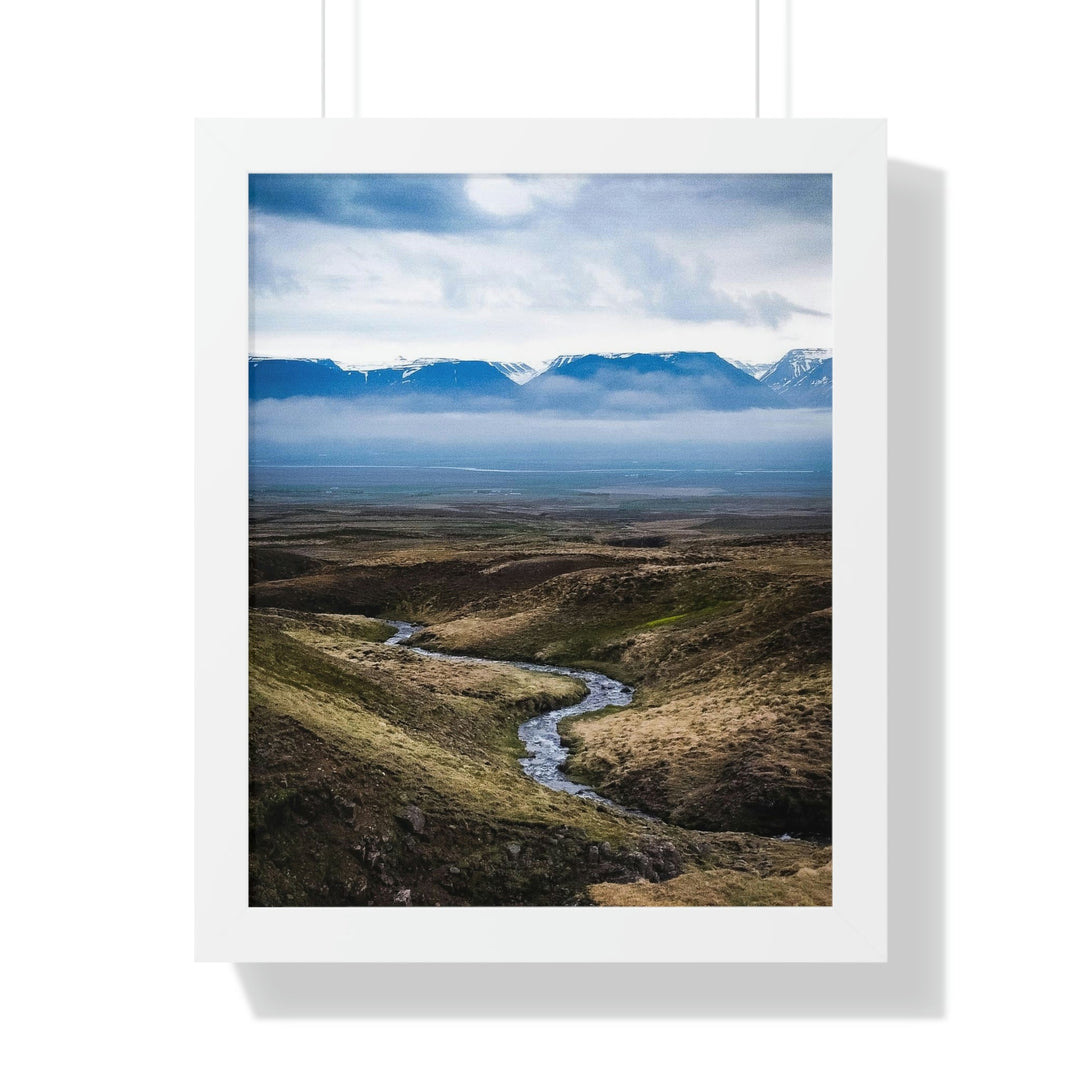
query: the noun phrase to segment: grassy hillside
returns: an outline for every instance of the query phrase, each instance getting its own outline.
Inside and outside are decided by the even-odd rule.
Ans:
[[[725,538],[699,522],[648,522],[647,531],[565,522],[427,522],[414,518],[328,532],[290,519],[261,526],[252,549],[252,902],[261,904],[468,903],[827,903],[831,790],[830,576],[828,539],[819,535]],[[521,774],[516,727],[526,717],[581,697],[574,680],[502,666],[445,663],[380,643],[391,631],[371,615],[425,622],[422,642],[443,651],[549,662],[606,671],[636,687],[633,706],[574,719],[562,732],[571,749],[570,772],[603,793],[662,819],[648,823],[539,786]]]
[[[829,906],[831,902],[832,874],[831,864],[784,869],[769,875],[750,874],[728,869],[692,871],[661,883],[638,882],[629,884],[603,883],[591,886],[588,893],[595,903],[607,906]]]
[[[357,617],[264,612],[251,617],[251,902],[255,904],[343,904],[568,903],[584,901],[590,881],[671,877],[689,857],[701,866],[713,863],[726,850],[713,839],[622,816],[602,806],[543,788],[522,775],[516,726],[524,717],[580,699],[582,686],[574,680],[502,666],[450,664],[370,641],[389,629]],[[740,856],[754,866],[775,844],[740,846]]]

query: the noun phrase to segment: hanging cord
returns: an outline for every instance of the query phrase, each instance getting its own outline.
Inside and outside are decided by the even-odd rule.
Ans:
[[[754,60],[755,96],[754,117],[759,120],[763,117],[792,119],[793,113],[793,0],[767,0],[766,5],[760,0],[755,0],[754,23]]]
[[[320,114],[323,119],[359,115],[359,31],[361,12],[361,0],[320,0],[321,39],[320,56]]]
[[[785,0],[784,42],[785,68],[785,118],[791,119],[793,115],[793,10],[792,0]]]
[[[760,0],[755,0],[755,119],[760,119],[761,76],[760,13]]]

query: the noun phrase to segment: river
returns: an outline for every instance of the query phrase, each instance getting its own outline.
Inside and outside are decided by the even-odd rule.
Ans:
[[[524,670],[557,674],[571,677],[583,681],[587,690],[585,697],[576,704],[545,712],[526,720],[519,726],[518,734],[526,750],[526,756],[519,759],[525,774],[548,788],[600,803],[631,816],[649,818],[641,812],[621,805],[601,795],[586,785],[573,782],[561,771],[569,752],[561,743],[558,727],[561,721],[569,717],[595,711],[608,706],[626,706],[632,702],[633,688],[599,672],[526,662],[498,660],[435,652],[406,644],[421,629],[422,625],[393,620],[383,620],[397,629],[394,635],[386,641],[386,645],[402,645],[419,655],[457,663],[486,664],[509,664]]]

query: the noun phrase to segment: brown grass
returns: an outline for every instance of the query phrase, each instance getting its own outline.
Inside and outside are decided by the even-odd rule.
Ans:
[[[589,895],[596,904],[607,906],[642,906],[655,907],[678,906],[830,906],[832,890],[832,863],[819,868],[803,867],[790,874],[762,877],[756,874],[725,869],[690,872],[661,883],[640,882],[625,884],[601,883],[590,886]]]
[[[602,806],[542,787],[522,774],[516,728],[523,718],[580,699],[583,687],[574,679],[501,665],[451,663],[362,639],[369,622],[339,616],[255,613],[250,625],[250,861],[251,903],[258,905],[394,903],[405,887],[413,904],[584,902],[587,883],[600,879],[630,880],[644,870],[655,876],[676,873],[683,863],[672,837],[679,831],[619,815]]]

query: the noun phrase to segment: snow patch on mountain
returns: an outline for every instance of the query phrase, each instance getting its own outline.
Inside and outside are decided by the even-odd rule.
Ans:
[[[776,363],[771,361],[762,363],[749,363],[733,359],[729,359],[729,363],[750,375],[756,379],[759,379]]]
[[[591,352],[561,355],[543,365],[537,374],[547,374],[586,359],[621,360],[646,357],[658,359],[674,366],[678,364],[680,360],[689,356],[702,355],[684,351],[650,352],[633,351],[609,352]]]
[[[539,374],[540,370],[527,363],[517,362],[488,361],[491,365],[519,385],[524,385]]]
[[[393,370],[402,372],[402,381],[407,381],[421,369],[435,365],[441,365],[484,364],[494,369],[521,386],[539,374],[539,369],[527,363],[516,362],[491,361],[475,358],[437,357],[419,357],[413,360],[408,360],[404,357],[398,357],[396,362],[387,368],[374,370]]]
[[[780,393],[782,387],[789,385],[832,357],[832,350],[819,348],[792,349],[772,365],[760,376],[760,380]]]
[[[326,367],[337,368],[338,366],[332,359],[326,358],[296,357],[277,357],[257,355],[249,355],[249,364],[256,367],[265,362],[271,362],[284,361],[322,366]]]
[[[788,352],[761,376],[759,380],[794,405],[808,407],[832,407],[832,349],[796,349]]]

